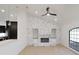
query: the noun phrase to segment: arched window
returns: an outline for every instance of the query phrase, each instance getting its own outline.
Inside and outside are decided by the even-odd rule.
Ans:
[[[69,31],[69,46],[73,49],[77,51],[79,51],[79,27],[75,28],[74,28],[70,30]]]

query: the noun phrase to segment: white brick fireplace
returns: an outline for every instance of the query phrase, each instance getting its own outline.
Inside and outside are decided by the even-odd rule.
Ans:
[[[33,46],[54,46],[58,43],[56,42],[57,40],[56,35],[56,31],[55,33],[47,34],[42,34],[44,35],[38,34],[37,38],[36,35],[34,39],[33,37]],[[55,29],[54,28],[54,30],[55,30]],[[52,30],[52,32],[53,32],[53,31]],[[34,32],[34,34],[35,34],[35,33]],[[41,42],[41,40],[42,40],[42,41]]]
[[[53,39],[49,38],[49,42],[43,42],[45,43],[41,42],[41,39],[34,39],[33,42],[33,46],[54,46],[58,43],[56,43],[56,39]]]
[[[28,21],[27,25],[28,23],[27,32],[28,36],[27,34],[28,40],[28,45],[39,46],[54,46],[59,43],[59,38],[60,40],[59,35],[59,30],[60,32],[58,25],[56,24],[50,23],[42,19],[38,18],[28,15],[28,19],[27,23]],[[41,38],[48,38],[49,40],[49,42],[43,42],[45,43],[41,42]],[[55,30],[57,31],[54,31]]]

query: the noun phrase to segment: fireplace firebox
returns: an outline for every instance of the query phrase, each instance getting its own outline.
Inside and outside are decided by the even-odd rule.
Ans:
[[[41,38],[41,42],[44,43],[48,43],[49,42],[49,38]]]

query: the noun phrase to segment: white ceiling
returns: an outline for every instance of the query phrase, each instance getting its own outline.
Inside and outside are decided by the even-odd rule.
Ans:
[[[61,17],[64,9],[64,5],[58,4],[57,5],[53,4],[27,4],[22,6],[25,6],[27,13],[32,16],[38,17],[44,19],[45,19],[45,21],[53,23],[51,22],[54,22],[54,19],[57,18],[59,22],[61,19],[60,20]],[[11,20],[10,16],[11,14],[15,15],[13,16],[16,17],[16,8],[17,6],[22,7],[21,5],[7,5],[3,4],[5,5],[0,5],[0,9],[1,10],[3,9],[7,11],[4,13],[3,14],[0,10],[0,17],[0,21],[4,21],[6,19],[10,18]],[[57,15],[57,17],[51,16],[41,16],[41,15],[46,13],[46,8],[49,7],[50,7],[50,12],[52,13],[56,13]],[[35,14],[36,10],[38,12],[39,13]],[[12,19],[13,19],[13,18],[12,17]]]
[[[35,4],[36,5],[32,4],[30,5],[26,5],[28,6],[27,10],[28,8],[28,13],[32,15],[33,16],[35,16],[43,19],[48,22],[53,23],[54,22],[58,23],[63,23],[71,21],[70,22],[73,20],[79,20],[79,4],[41,4],[43,5],[37,4],[39,5]],[[50,6],[48,7],[50,7],[50,12],[52,13],[56,13],[57,15],[56,20],[57,18],[57,22],[53,20],[56,18],[53,16],[44,16],[44,17],[40,15],[47,13],[46,12],[46,7]],[[35,11],[38,11],[38,14],[35,14]],[[63,24],[61,24],[61,25],[62,25]]]
[[[60,11],[61,13],[62,9],[63,11],[64,5],[56,4],[30,4],[32,5],[27,5],[29,10],[29,13],[34,14],[35,14],[35,11],[38,11],[38,15],[41,15],[45,13],[46,12],[46,8],[49,7],[50,7],[50,12],[53,13],[59,13],[57,14],[58,16]]]
[[[28,6],[27,11],[28,9],[28,14],[30,14],[32,16],[40,17],[41,18],[48,22],[53,23],[54,22],[58,22],[62,20],[60,18],[63,16],[64,8],[65,5],[61,4],[30,4],[25,6]],[[46,8],[49,7],[50,7],[50,12],[52,13],[56,13],[57,14],[56,18],[55,16],[40,16],[46,13]],[[37,10],[37,14],[35,13]],[[57,20],[57,21],[54,20],[58,19]]]
[[[13,5],[7,5],[3,4],[5,5],[0,5],[0,21],[4,21],[12,19],[15,19],[16,15],[16,7]],[[1,12],[1,10],[4,10],[6,12]],[[15,16],[12,16],[13,15]]]
[[[15,19],[15,18],[17,15],[16,15],[16,8],[17,6],[21,7],[24,6],[26,8],[26,11],[27,11],[28,15],[40,18],[48,22],[53,23],[53,22],[61,23],[61,21],[67,20],[69,16],[70,17],[70,15],[72,15],[72,14],[75,16],[73,13],[73,12],[75,13],[74,9],[76,9],[76,11],[78,11],[79,10],[78,7],[79,5],[64,5],[64,4],[25,4],[25,5],[0,5],[0,21],[4,21],[5,19],[8,19],[8,16],[10,19]],[[46,13],[46,9],[47,7],[50,7],[50,11],[51,13],[56,13],[57,14],[57,17],[54,17],[54,16],[41,16],[41,15]],[[2,9],[5,9],[7,11],[4,13],[1,12]],[[9,16],[12,14],[15,16],[13,18]],[[37,11],[39,13],[35,14],[35,11]],[[57,19],[57,21],[54,21],[54,19]],[[78,12],[76,12],[76,15]],[[70,14],[70,12],[72,13]],[[67,18],[67,19],[64,18]],[[72,10],[73,10],[73,11]],[[72,11],[72,12],[71,12]],[[69,14],[68,13],[69,13]]]

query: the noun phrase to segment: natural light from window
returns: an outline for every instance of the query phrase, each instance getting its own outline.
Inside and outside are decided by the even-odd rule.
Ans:
[[[70,40],[77,42],[79,42],[79,28],[75,29],[74,29],[70,31]]]

